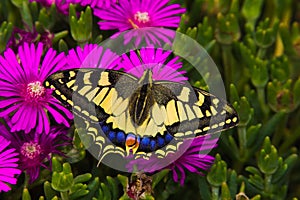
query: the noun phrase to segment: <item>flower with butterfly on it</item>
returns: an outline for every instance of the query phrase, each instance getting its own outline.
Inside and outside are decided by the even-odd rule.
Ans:
[[[11,142],[0,135],[0,194],[2,191],[6,192],[12,189],[11,188],[8,184],[16,184],[18,179],[14,176],[21,174],[21,170],[17,168],[19,167],[17,162],[19,161],[18,155],[19,155],[14,148],[10,148],[10,146]]]
[[[58,127],[52,126],[48,134],[44,133],[41,134],[34,131],[26,134],[23,132],[9,132],[5,126],[0,125],[0,135],[10,140],[11,142],[9,147],[16,149],[19,155],[19,169],[26,172],[29,177],[29,183],[33,182],[39,177],[40,171],[40,167],[43,167],[51,171],[51,158],[52,154],[64,156],[64,153],[59,150],[59,148],[69,145],[72,139],[67,136],[67,130],[63,127]],[[49,165],[45,163],[50,162]]]
[[[52,116],[57,123],[69,126],[70,121],[73,117],[72,113],[67,109],[56,99],[52,95],[52,90],[44,87],[43,83],[49,75],[59,70],[63,70],[66,66],[66,61],[64,53],[57,54],[57,52],[51,48],[47,50],[43,57],[43,44],[39,42],[37,46],[26,43],[19,47],[16,55],[11,49],[7,49],[4,53],[4,56],[0,56],[0,117],[5,117],[6,121],[11,124],[12,132],[25,130],[25,133],[29,133],[33,129],[35,129],[37,133],[49,133],[50,129],[50,123],[49,116]]]
[[[147,48],[142,48],[137,52],[133,50],[129,51],[129,55],[125,54],[122,55],[122,60],[119,67],[124,69],[124,71],[135,76],[139,78],[143,75],[146,70],[152,70],[152,76],[153,80],[164,80],[178,82],[182,82],[187,80],[187,77],[183,76],[186,72],[184,71],[177,71],[182,67],[182,63],[179,60],[179,56],[171,57],[172,51],[164,50],[160,48],[149,47]]]
[[[144,171],[147,172],[154,173],[163,169],[169,169],[172,173],[174,182],[179,182],[181,186],[183,186],[186,178],[186,171],[187,171],[201,175],[210,168],[214,161],[214,157],[208,154],[211,150],[217,146],[218,137],[211,134],[207,134],[205,135],[196,137],[192,139],[188,139],[184,141],[179,147],[178,151],[174,153],[169,153],[165,158],[159,158],[154,155],[148,160],[143,158],[139,158],[135,160],[133,160],[127,165],[127,169],[132,170]],[[166,163],[169,163],[166,167]]]
[[[79,68],[96,68],[109,69],[113,69],[117,70],[119,69],[118,65],[120,61],[121,58],[115,53],[110,50],[96,44],[86,44],[83,48],[79,47],[79,46],[73,49],[69,50],[67,57],[67,67],[68,69]]]
[[[173,39],[175,35],[174,31],[166,29],[162,29],[162,27],[169,28],[178,28],[180,21],[180,14],[183,14],[186,10],[185,8],[181,8],[179,4],[174,4],[168,5],[169,0],[137,0],[139,1],[131,0],[121,0],[117,3],[112,5],[110,9],[98,8],[94,8],[94,14],[102,20],[98,23],[101,30],[114,30],[116,29],[120,32],[112,36],[112,38],[119,36],[119,33],[127,30],[131,30],[123,35],[124,39],[124,44],[128,44],[133,38],[136,38],[134,43],[137,47],[141,42],[144,39],[147,45],[154,44],[160,45],[166,43],[170,44]],[[157,27],[154,30],[153,27]]]

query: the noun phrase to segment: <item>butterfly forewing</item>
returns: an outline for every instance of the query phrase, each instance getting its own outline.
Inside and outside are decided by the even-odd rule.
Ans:
[[[192,87],[187,83],[183,84],[164,81],[156,82],[156,88],[155,92],[156,100],[166,108],[167,116],[171,116],[169,120],[168,118],[165,123],[168,131],[174,134],[181,133],[177,135],[187,136],[186,133],[190,133],[191,130],[196,135],[202,135],[208,132],[211,133],[221,131],[235,126],[238,122],[238,117],[236,112],[230,104],[205,91],[198,88]]]

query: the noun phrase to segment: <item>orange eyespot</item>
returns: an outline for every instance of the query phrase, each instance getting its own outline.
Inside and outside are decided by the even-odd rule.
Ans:
[[[140,140],[139,137],[135,136],[136,135],[129,134],[126,139],[125,143],[127,155],[130,155],[128,154],[132,153],[134,154],[137,150],[140,144]]]

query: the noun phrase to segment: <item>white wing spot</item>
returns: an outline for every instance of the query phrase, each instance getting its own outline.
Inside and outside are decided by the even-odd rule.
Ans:
[[[210,106],[210,108],[212,115],[216,115],[217,113],[216,109],[212,106]]]
[[[232,120],[234,123],[237,122],[237,117],[234,117]]]
[[[190,106],[187,104],[185,106],[189,120],[195,119],[196,117]]]
[[[205,96],[199,92],[198,93],[198,102],[196,102],[196,105],[201,106],[202,106],[204,102]]]
[[[225,121],[226,123],[227,124],[231,123],[231,119],[228,119]]]
[[[104,88],[100,91],[99,95],[98,93],[97,95],[93,100],[93,102],[97,105],[101,104],[100,103],[103,99],[107,92],[108,92],[109,88]]]
[[[215,124],[210,127],[213,129],[214,129],[218,127],[218,124]]]
[[[171,125],[179,121],[175,107],[175,100],[170,100],[172,101],[169,101],[166,107],[167,116],[166,125]]]
[[[204,126],[203,131],[207,131],[210,130],[210,127],[205,127]]]
[[[157,103],[155,103],[152,108],[152,115],[154,120],[157,125],[161,125],[165,120],[165,116],[162,113],[162,112]]]
[[[208,111],[210,110],[206,110],[206,117],[210,117],[211,115],[212,114]]]
[[[188,119],[183,106],[182,102],[178,101],[177,100],[177,105],[179,116],[181,121],[184,121]]]
[[[180,94],[177,98],[182,101],[187,102],[188,102],[189,99],[190,89],[186,87],[183,87]]]
[[[66,83],[66,84],[69,89],[73,84],[74,86],[75,81],[76,80],[72,80]]]
[[[92,87],[93,86],[87,85],[85,86],[78,91],[79,94],[83,96],[85,96],[86,93],[89,92]]]
[[[174,136],[179,138],[184,136],[184,133],[175,133]]]
[[[216,108],[218,106],[219,100],[220,99],[215,98],[214,97],[212,101]]]
[[[102,71],[101,76],[98,82],[98,85],[103,86],[108,86],[112,84],[109,82],[109,73],[107,72],[103,72]]]
[[[198,106],[193,106],[193,109],[196,114],[197,117],[199,118],[203,118],[204,116],[201,110]]]

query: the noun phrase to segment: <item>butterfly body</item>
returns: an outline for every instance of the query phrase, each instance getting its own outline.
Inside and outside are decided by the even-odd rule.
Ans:
[[[131,154],[146,155],[154,153],[163,156],[171,152],[176,151],[184,139],[191,138],[200,135],[217,132],[233,127],[238,123],[238,119],[237,114],[231,106],[226,102],[203,90],[190,86],[189,82],[183,83],[179,83],[168,81],[153,80],[151,70],[146,70],[142,77],[138,78],[120,71],[97,69],[76,69],[59,72],[49,77],[45,82],[45,86],[53,89],[56,98],[72,108],[75,115],[81,119],[79,124],[88,134],[92,136],[92,140],[100,146],[101,155],[110,152],[118,153],[124,156]]]

